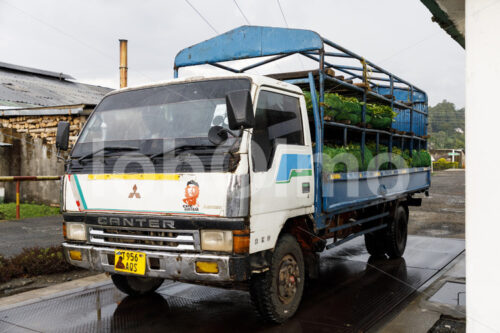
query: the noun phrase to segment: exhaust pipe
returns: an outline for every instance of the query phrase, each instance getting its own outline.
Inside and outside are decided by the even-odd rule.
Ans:
[[[120,68],[119,66],[120,72],[120,88],[128,87],[127,86],[127,69],[128,71],[127,62],[127,42],[129,41],[122,39],[119,40],[120,44]]]

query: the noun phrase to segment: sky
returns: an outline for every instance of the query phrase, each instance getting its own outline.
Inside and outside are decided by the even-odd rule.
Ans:
[[[435,23],[431,21],[431,14],[419,0],[279,0],[206,0],[171,0],[167,1],[95,0],[78,1],[46,0],[0,0],[0,61],[69,74],[81,82],[115,88],[119,87],[119,39],[128,39],[128,77],[130,87],[173,78],[173,62],[177,51],[245,24],[297,28],[314,30],[324,37],[358,54],[426,91],[431,106],[445,99],[462,108],[465,103],[465,51]],[[296,56],[252,72],[257,74],[316,68],[309,60]],[[180,71],[180,77],[214,71],[204,66]]]

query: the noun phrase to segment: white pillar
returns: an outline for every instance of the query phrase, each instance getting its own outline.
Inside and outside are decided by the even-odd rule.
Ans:
[[[467,323],[467,332],[498,332],[500,328],[500,211],[499,207],[500,173],[496,170],[500,162],[500,154],[496,154],[498,141],[500,118],[498,99],[500,72],[500,5],[499,1],[483,0],[466,0],[466,150],[467,154],[466,183],[466,217]]]

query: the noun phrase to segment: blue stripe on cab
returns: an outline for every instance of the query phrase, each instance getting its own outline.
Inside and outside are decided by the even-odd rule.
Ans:
[[[279,182],[284,182],[288,181],[292,170],[297,170],[312,169],[311,158],[310,154],[283,154],[281,158],[276,181]]]

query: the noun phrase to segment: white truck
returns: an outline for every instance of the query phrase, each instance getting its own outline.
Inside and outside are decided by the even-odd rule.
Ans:
[[[425,148],[427,100],[425,93],[405,81],[311,31],[251,26],[244,26],[181,51],[175,59],[175,77],[181,67],[209,64],[232,72],[221,76],[178,78],[159,84],[117,90],[105,96],[89,117],[67,159],[61,193],[65,240],[63,247],[67,261],[75,266],[110,273],[115,286],[128,295],[139,295],[155,291],[165,279],[191,283],[248,289],[255,306],[264,319],[277,323],[285,321],[297,311],[303,292],[305,279],[318,275],[318,253],[355,237],[364,235],[368,252],[373,255],[402,256],[406,245],[408,206],[421,204],[412,194],[428,191],[431,173],[426,167],[379,170],[348,170],[336,173],[323,170],[323,143],[327,140],[348,144],[347,135],[360,142],[362,151],[370,138],[389,147]],[[324,117],[324,89],[348,91],[362,101],[376,100],[411,116],[393,124],[399,131],[379,130],[360,125],[341,123]],[[247,74],[243,72],[292,54],[299,54],[318,61],[320,68],[311,71],[279,74],[275,78]],[[237,70],[219,62],[267,56],[263,61]],[[61,122],[58,127],[57,148],[68,150],[68,123]],[[325,59],[339,57],[362,61],[362,67],[335,65]],[[312,115],[308,114],[303,90],[312,94]],[[332,69],[354,74],[354,80],[334,76]],[[385,80],[378,82],[366,75],[367,70],[377,71]],[[326,46],[336,49],[337,53],[324,51]],[[352,81],[361,80],[369,89]]]

